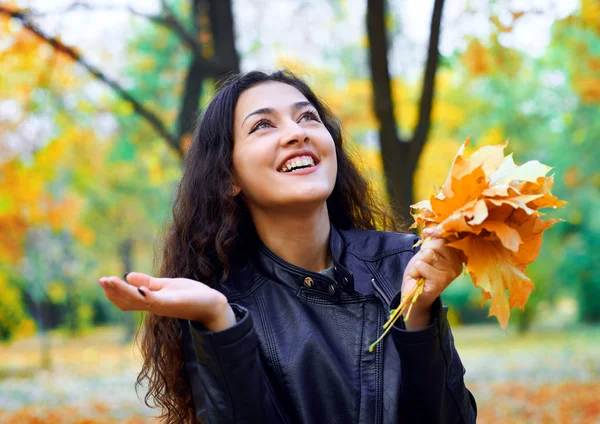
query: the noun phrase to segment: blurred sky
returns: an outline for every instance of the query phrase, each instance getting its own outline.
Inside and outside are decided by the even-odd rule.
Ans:
[[[366,0],[233,0],[238,49],[242,60],[242,70],[274,67],[278,56],[284,55],[314,65],[325,66],[334,71],[342,66],[336,54],[339,49],[358,45],[365,39],[365,16]],[[490,6],[490,0],[446,0],[440,49],[443,54],[451,54],[454,50],[466,48],[465,35],[484,37],[490,33],[493,24],[488,20],[492,11],[498,15],[502,23],[511,23],[510,11],[530,11],[517,22],[512,32],[501,35],[500,43],[519,49],[533,56],[541,56],[549,40],[552,22],[571,13],[578,5],[578,0],[501,0]],[[123,11],[91,11],[80,9],[67,13],[57,13],[46,16],[40,22],[47,31],[61,35],[66,43],[77,47],[84,52],[91,62],[98,65],[110,75],[117,77],[121,66],[126,59],[125,46],[131,32],[129,12]],[[417,77],[422,69],[428,36],[433,0],[389,0],[389,9],[394,16],[393,45],[390,57],[392,74],[412,78]],[[129,6],[142,13],[153,14],[160,12],[160,0],[90,0],[82,3],[97,5],[111,5],[124,8]],[[63,10],[76,0],[19,0],[18,5],[46,12]],[[107,62],[105,53],[110,51],[112,58]],[[368,75],[366,59],[363,72]]]

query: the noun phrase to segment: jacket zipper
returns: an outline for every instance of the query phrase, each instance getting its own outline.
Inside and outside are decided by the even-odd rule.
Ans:
[[[387,307],[389,308],[391,304],[391,300],[389,298],[377,284],[375,278],[371,278],[371,283],[375,289],[386,302],[387,303]]]

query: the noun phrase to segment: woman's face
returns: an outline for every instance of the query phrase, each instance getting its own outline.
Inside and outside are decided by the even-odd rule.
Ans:
[[[313,105],[296,88],[281,82],[266,82],[253,87],[243,92],[235,107],[233,162],[234,188],[241,192],[251,211],[256,208],[264,209],[324,203],[333,190],[337,172],[337,164],[334,142]]]

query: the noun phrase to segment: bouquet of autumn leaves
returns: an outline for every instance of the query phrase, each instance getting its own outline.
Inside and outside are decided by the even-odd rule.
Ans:
[[[511,308],[517,307],[523,309],[535,285],[525,274],[526,266],[535,260],[541,248],[543,232],[561,219],[542,220],[539,209],[549,207],[555,208],[565,206],[565,202],[552,195],[553,176],[546,176],[551,168],[535,160],[517,167],[511,155],[504,156],[505,143],[498,145],[482,147],[467,158],[463,157],[469,141],[468,137],[456,155],[446,182],[430,200],[422,201],[411,206],[415,221],[411,228],[437,226],[442,231],[441,236],[453,240],[449,245],[461,251],[468,271],[475,286],[481,288],[484,302],[491,298],[490,316],[496,316],[502,328],[507,329]],[[425,282],[421,280],[403,300],[384,326],[387,330],[408,307],[407,320],[412,306],[422,291]]]

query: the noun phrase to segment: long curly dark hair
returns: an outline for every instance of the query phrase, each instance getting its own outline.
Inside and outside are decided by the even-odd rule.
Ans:
[[[271,81],[285,83],[298,89],[316,109],[335,142],[338,170],[333,192],[327,201],[331,224],[336,228],[385,229],[397,230],[398,226],[393,215],[374,194],[368,183],[360,174],[343,147],[342,129],[339,122],[327,107],[300,78],[288,71],[282,70],[271,74],[255,71],[229,78],[220,88],[207,108],[195,131],[184,165],[184,170],[173,207],[173,219],[165,235],[160,277],[183,277],[200,281],[212,287],[228,275],[230,270],[243,264],[258,241],[249,212],[241,196],[231,197],[234,110],[241,93],[258,84]],[[142,329],[140,346],[144,362],[137,379],[137,387],[147,384],[146,405],[162,409],[161,418],[168,424],[197,422],[191,389],[185,370],[179,320],[147,313]]]

